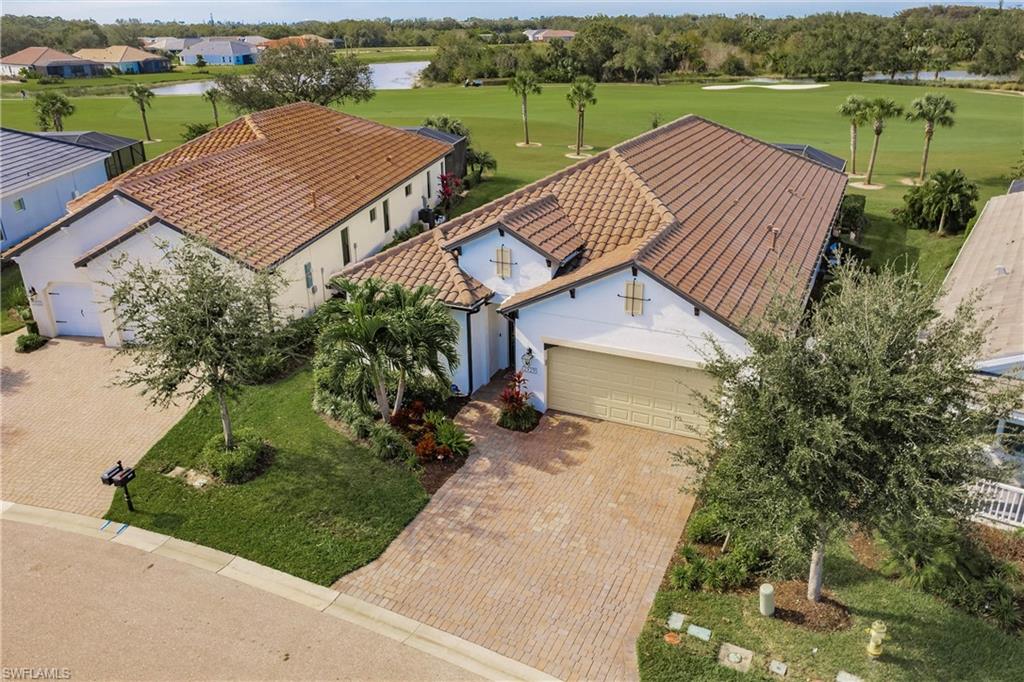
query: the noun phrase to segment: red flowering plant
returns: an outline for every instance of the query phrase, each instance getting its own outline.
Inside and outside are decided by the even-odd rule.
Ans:
[[[463,184],[461,179],[455,173],[445,173],[440,176],[439,183],[439,194],[444,213],[447,218],[456,200],[459,190]]]
[[[535,428],[540,418],[540,414],[529,401],[532,394],[526,387],[527,381],[522,372],[516,372],[499,396],[500,410],[498,425],[510,430],[525,432],[530,431]]]

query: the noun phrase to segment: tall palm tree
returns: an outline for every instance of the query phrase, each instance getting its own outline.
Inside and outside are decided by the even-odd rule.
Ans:
[[[575,150],[575,155],[580,156],[584,135],[584,116],[587,105],[596,104],[595,90],[596,86],[594,80],[587,76],[580,76],[572,83],[567,94],[567,100],[577,113],[577,136]]]
[[[936,125],[944,127],[952,127],[955,122],[954,115],[957,108],[956,103],[945,95],[937,94],[927,94],[913,100],[906,115],[908,121],[923,121],[925,142],[918,180],[923,181],[925,177],[927,167],[930,145]]]
[[[850,127],[850,173],[856,175],[856,157],[858,130],[860,126],[867,122],[867,110],[868,100],[858,95],[849,95],[845,101],[838,107],[838,113],[849,121]]]
[[[963,212],[979,198],[978,186],[973,183],[969,182],[961,170],[955,169],[950,171],[939,171],[932,174],[922,188],[922,212],[925,218],[931,221],[938,219],[937,236],[946,236],[947,218],[951,212]]]
[[[865,184],[871,185],[880,138],[885,128],[886,122],[890,119],[898,117],[903,113],[903,108],[890,98],[876,98],[868,101],[867,112],[867,120],[871,123],[874,135],[872,148]]]
[[[151,106],[151,101],[155,94],[148,88],[140,84],[135,84],[128,92],[129,98],[137,104],[141,112],[146,138],[148,141],[152,141],[148,124],[146,109]]]
[[[34,106],[40,130],[44,131],[53,130],[59,132],[63,131],[63,120],[75,113],[75,106],[67,97],[57,92],[40,92],[35,99]]]
[[[205,91],[202,95],[203,99],[211,104],[214,117],[214,123],[215,127],[219,127],[219,123],[218,102],[223,93],[219,88],[214,87]]]
[[[530,144],[528,122],[528,109],[527,104],[528,96],[532,94],[537,95],[541,94],[542,88],[535,75],[532,71],[522,70],[515,74],[508,84],[509,89],[515,94],[521,98],[521,109],[524,132],[524,145],[529,146]]]

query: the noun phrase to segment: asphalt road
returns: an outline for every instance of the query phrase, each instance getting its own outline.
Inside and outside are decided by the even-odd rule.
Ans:
[[[8,521],[0,523],[0,660],[2,668],[65,669],[72,680],[115,679],[150,680],[463,680],[479,679],[458,667],[373,632],[199,568],[128,547],[43,527]]]

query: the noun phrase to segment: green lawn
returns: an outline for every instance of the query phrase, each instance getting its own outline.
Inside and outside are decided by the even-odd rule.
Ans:
[[[600,84],[597,90],[598,103],[587,112],[587,141],[601,149],[648,129],[653,112],[664,121],[693,112],[768,141],[808,143],[845,157],[848,149],[848,126],[834,111],[848,93],[891,97],[904,105],[932,88],[875,84],[835,83],[811,91],[772,91],[760,89],[708,91],[695,84],[650,85]],[[542,148],[522,149],[515,146],[522,133],[517,99],[503,87],[466,88],[446,87],[381,91],[370,102],[342,107],[347,111],[391,124],[419,123],[428,115],[446,113],[463,119],[473,132],[475,146],[491,151],[499,162],[497,177],[473,191],[463,211],[568,165],[566,146],[574,140],[575,116],[565,101],[566,85],[547,85],[542,95],[530,98],[531,138],[544,144]],[[991,196],[1006,191],[1005,175],[1019,154],[1024,135],[1024,96],[986,91],[941,89],[959,105],[956,127],[936,131],[931,157],[931,169],[958,167],[981,186],[981,205]],[[888,187],[868,194],[868,210],[875,224],[865,240],[879,262],[894,259],[918,261],[925,276],[940,277],[952,262],[963,236],[940,239],[924,232],[906,230],[891,221],[890,210],[899,205],[906,188],[899,180],[916,175],[923,139],[921,125],[894,120],[883,135],[876,178]],[[197,97],[167,96],[155,98],[150,118],[153,132],[162,142],[146,145],[149,157],[180,144],[181,125],[185,122],[213,120],[209,106]],[[94,129],[140,137],[143,128],[137,109],[125,98],[77,98],[78,112],[66,122],[69,129]],[[30,102],[4,99],[1,103],[4,125],[32,130],[36,128]],[[863,129],[859,163],[865,167],[870,145],[870,131]]]
[[[129,514],[119,492],[106,517],[229,552],[327,586],[339,577],[375,559],[419,511],[429,498],[414,473],[399,465],[386,464],[328,426],[311,408],[312,387],[310,370],[303,370],[275,384],[246,388],[232,412],[236,426],[257,429],[277,450],[270,468],[258,478],[237,486],[217,486],[200,490],[160,474],[175,465],[192,467],[204,443],[221,428],[213,401],[202,400],[143,457],[131,489],[137,512]]]
[[[24,326],[20,319],[16,319],[8,314],[11,309],[18,306],[23,306],[27,304],[27,300],[23,284],[18,267],[12,262],[3,265],[0,271],[0,334],[6,334],[20,329]]]
[[[855,561],[847,547],[836,546],[826,560],[826,584],[850,610],[853,621],[848,629],[833,633],[817,633],[780,621],[759,616],[757,591],[746,594],[720,594],[664,589],[657,595],[649,619],[637,643],[641,679],[645,681],[779,679],[767,674],[767,664],[773,657],[790,665],[788,678],[832,680],[843,669],[868,681],[931,680],[985,681],[1018,680],[1024,667],[1024,641],[948,606],[933,597],[888,580]],[[705,643],[684,635],[682,645],[670,646],[661,639],[667,629],[662,625],[673,610],[690,615],[693,623],[712,629],[712,641]],[[717,651],[724,641],[755,651],[751,673],[743,675],[717,665]],[[865,630],[876,618],[886,622],[890,639],[885,642],[883,656],[874,662],[864,651],[868,640]]]

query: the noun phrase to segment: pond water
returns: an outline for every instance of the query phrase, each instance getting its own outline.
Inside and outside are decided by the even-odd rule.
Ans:
[[[965,80],[998,81],[1013,80],[1013,75],[995,76],[988,76],[977,74],[962,70],[947,70],[938,72],[939,80],[950,80],[954,81]],[[863,81],[889,81],[889,73],[875,73],[863,76]],[[936,81],[935,72],[921,71],[918,78],[922,81]],[[895,80],[914,80],[915,72],[897,72]]]
[[[424,61],[370,64],[371,76],[374,88],[379,90],[412,89],[420,73],[430,62]],[[154,95],[200,95],[215,86],[214,80],[201,81],[181,83],[153,88]]]

